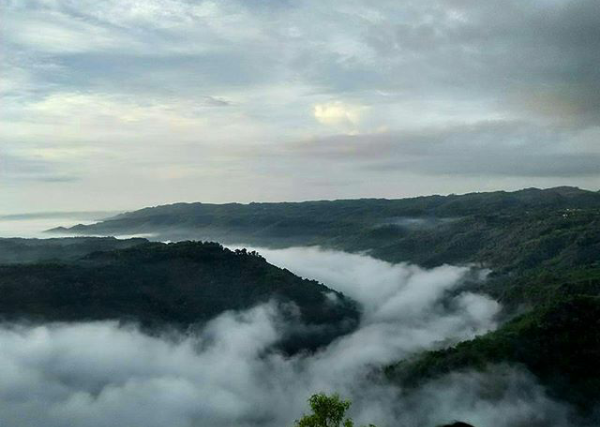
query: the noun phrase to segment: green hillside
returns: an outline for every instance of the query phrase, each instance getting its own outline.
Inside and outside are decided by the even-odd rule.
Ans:
[[[497,269],[527,268],[545,263],[587,264],[600,247],[600,193],[566,187],[545,190],[529,189],[512,192],[475,193],[458,196],[435,196],[396,200],[370,199],[294,203],[263,203],[214,205],[199,203],[166,205],[125,213],[96,224],[52,231],[89,234],[154,233],[159,240],[198,239],[281,247],[300,245],[316,245],[354,252],[368,250],[376,257],[394,262],[409,261],[428,266],[450,263],[477,263]]]
[[[517,304],[541,298],[546,291],[553,292],[554,288],[574,274],[589,275],[588,270],[600,268],[600,193],[566,187],[545,190],[529,189],[513,192],[476,193],[459,196],[435,196],[396,200],[369,199],[295,203],[264,203],[215,205],[198,203],[160,206],[123,214],[91,226],[77,226],[67,231],[84,234],[155,233],[157,239],[212,239],[225,243],[243,243],[273,247],[285,247],[297,245],[314,245],[352,252],[366,252],[377,258],[392,262],[406,261],[429,267],[445,264],[468,264],[491,269],[492,273],[483,290],[506,302]]]
[[[518,317],[507,323],[498,330],[443,350],[432,351],[387,367],[385,373],[390,380],[406,386],[415,386],[427,380],[455,371],[471,369],[484,370],[495,364],[506,363],[522,365],[538,377],[554,397],[566,400],[584,409],[591,409],[600,402],[600,307],[600,297],[574,296],[563,298],[541,305],[534,310]]]
[[[292,303],[299,309],[300,321],[310,327],[302,329],[310,332],[290,336],[285,348],[292,351],[304,348],[315,348],[356,327],[359,315],[354,303],[338,293],[314,281],[301,279],[288,271],[277,268],[255,253],[229,250],[216,243],[182,242],[173,244],[145,243],[126,249],[92,253],[75,261],[10,265],[0,266],[0,314],[5,320],[50,321],[73,321],[110,320],[133,321],[149,328],[169,326],[184,329],[206,321],[228,310],[241,310],[250,308],[260,303],[275,300],[283,304]],[[292,317],[294,309],[290,308],[286,313]],[[336,301],[332,302],[331,294],[337,295]]]

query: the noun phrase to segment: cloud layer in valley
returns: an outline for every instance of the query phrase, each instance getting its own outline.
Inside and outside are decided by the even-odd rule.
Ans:
[[[182,200],[223,201],[286,200],[414,195],[571,184],[597,189],[600,182],[598,138],[600,126],[599,48],[600,4],[594,0],[551,0],[484,2],[471,0],[395,1],[255,1],[121,0],[117,1],[7,0],[0,5],[2,16],[0,59],[3,63],[0,160],[0,180],[5,211],[121,209]],[[43,197],[51,206],[37,206]]]
[[[287,358],[268,350],[287,329],[274,304],[266,304],[242,313],[226,313],[213,320],[196,335],[153,337],[143,334],[133,327],[120,327],[112,323],[56,324],[37,326],[3,325],[0,331],[0,425],[11,427],[47,426],[102,427],[125,425],[133,427],[244,426],[288,426],[305,411],[307,397],[315,391],[339,392],[354,401],[352,415],[358,422],[374,422],[381,426],[433,426],[441,422],[461,419],[475,423],[479,427],[506,427],[518,425],[566,426],[567,408],[551,400],[528,374],[506,366],[485,374],[459,373],[437,380],[400,397],[399,390],[379,381],[372,369],[424,349],[467,338],[495,327],[499,305],[485,296],[460,291],[460,285],[470,273],[467,268],[445,266],[429,270],[407,265],[391,265],[365,256],[298,248],[281,251],[263,251],[269,260],[298,273],[319,279],[358,300],[365,311],[358,331],[340,339],[318,353]]]

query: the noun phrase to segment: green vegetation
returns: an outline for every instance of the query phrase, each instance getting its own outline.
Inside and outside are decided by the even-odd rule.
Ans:
[[[313,413],[304,416],[295,422],[295,427],[354,427],[352,419],[345,416],[346,412],[351,406],[350,400],[342,400],[336,393],[329,396],[322,393],[313,395],[309,398],[308,402]],[[371,424],[369,427],[376,427]]]
[[[287,315],[294,317],[295,308],[287,308],[286,303],[293,302],[299,311],[300,321],[310,326],[285,339],[284,348],[290,352],[321,346],[356,327],[359,316],[356,306],[351,300],[315,281],[301,279],[290,272],[271,265],[256,253],[243,250],[231,251],[215,243],[182,242],[177,244],[144,243],[125,249],[92,253],[74,261],[0,266],[0,314],[4,319],[13,320],[22,319],[42,321],[120,320],[137,322],[148,328],[169,326],[184,329],[211,319],[227,310],[242,310],[270,300],[279,301]],[[334,292],[338,297],[335,305],[328,295]]]
[[[300,245],[315,245],[352,252],[366,252],[375,257],[392,262],[406,261],[429,267],[445,264],[466,264],[489,268],[493,271],[485,285],[476,289],[489,293],[511,308],[526,304],[532,305],[553,298],[557,291],[579,289],[578,293],[596,294],[600,262],[600,193],[567,187],[546,190],[530,189],[513,192],[476,193],[459,196],[435,196],[396,200],[369,199],[292,203],[263,203],[214,205],[198,203],[166,205],[123,214],[95,225],[75,227],[68,232],[95,233],[155,233],[162,240],[203,239],[278,247]]]
[[[564,187],[545,190],[529,189],[513,192],[476,193],[459,196],[435,196],[396,200],[371,199],[289,203],[263,203],[214,205],[201,203],[165,205],[123,214],[93,225],[73,227],[67,231],[91,234],[140,233],[155,233],[160,240],[198,239],[281,247],[299,245],[314,245],[354,252],[367,250],[374,256],[391,262],[408,261],[425,266],[432,266],[448,263],[474,263],[502,271],[521,270],[544,265],[567,267],[587,264],[595,260],[600,247],[600,193]]]
[[[584,409],[588,409],[600,402],[600,307],[600,296],[571,296],[562,298],[558,297],[552,302],[545,303],[507,323],[498,330],[446,349],[428,352],[413,359],[402,361],[386,368],[385,372],[388,378],[405,386],[415,386],[426,380],[451,372],[469,369],[485,370],[489,365],[507,362],[520,364],[534,374],[546,385],[553,396],[566,400]]]
[[[304,415],[301,419],[295,422],[295,427],[353,427],[355,422],[350,418],[346,417],[346,413],[351,405],[351,401],[341,399],[338,394],[327,395],[323,393],[319,393],[311,396],[308,401],[312,413],[308,415]],[[438,427],[473,427],[471,425],[458,421]],[[376,427],[372,423],[367,427]]]

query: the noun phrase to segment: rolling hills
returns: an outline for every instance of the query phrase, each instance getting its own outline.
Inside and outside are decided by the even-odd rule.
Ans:
[[[571,264],[586,263],[598,248],[600,193],[568,187],[560,187],[546,190],[530,189],[513,192],[474,193],[464,195],[434,196],[395,200],[371,199],[286,203],[223,204],[183,203],[147,208],[119,215],[96,224],[54,229],[55,233],[72,233],[84,235],[103,235],[153,233],[157,240],[212,240],[224,243],[242,243],[272,247],[285,247],[301,245],[315,245],[352,252],[367,251],[374,256],[392,262],[407,261],[426,266],[433,266],[445,263],[476,263],[495,269],[509,269],[535,266],[552,261],[558,253],[565,251],[565,261]],[[581,247],[589,249],[586,253]]]

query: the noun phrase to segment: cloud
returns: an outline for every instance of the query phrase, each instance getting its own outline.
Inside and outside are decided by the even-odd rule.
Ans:
[[[433,426],[453,420],[461,420],[479,427],[512,426],[544,427],[551,426],[564,427],[576,425],[572,423],[568,406],[555,403],[547,396],[544,389],[529,373],[518,368],[500,365],[490,368],[485,372],[455,372],[436,380],[432,381],[404,396],[398,409],[399,417],[398,424]],[[410,408],[418,408],[412,412]]]
[[[210,96],[206,96],[204,100],[206,105],[209,106],[219,107],[230,106],[232,102],[219,98]]]
[[[596,0],[549,0],[491,2],[436,0],[426,2],[381,0],[376,3],[361,1],[213,1],[161,0],[133,1],[7,0],[0,4],[3,18],[0,54],[4,69],[0,90],[5,101],[0,112],[0,138],[11,152],[34,149],[64,150],[76,145],[96,154],[83,161],[72,157],[63,161],[65,170],[81,167],[81,180],[70,188],[71,198],[51,197],[54,210],[69,202],[74,210],[91,203],[93,208],[133,207],[182,200],[226,201],[279,200],[381,196],[386,197],[567,184],[597,188],[597,143],[587,143],[587,152],[576,139],[597,129],[600,117],[598,48],[600,5]],[[194,173],[178,179],[178,189],[161,186],[164,174],[153,177],[148,171],[159,164],[170,170],[196,169],[203,172],[202,186]],[[23,195],[5,205],[21,203],[33,208],[46,191],[39,181],[24,179],[19,190]],[[396,142],[414,138],[449,138],[453,132],[464,140],[441,144],[420,156],[412,155],[418,144]],[[480,130],[468,130],[472,123],[503,122],[505,126],[488,126],[485,145]],[[137,181],[127,195],[116,194],[114,181]],[[294,150],[297,141],[314,141],[323,145],[318,149]],[[334,133],[358,137],[332,147]],[[516,153],[514,139],[528,140],[521,157]],[[102,199],[89,200],[90,189],[108,195]],[[309,153],[324,153],[317,162]],[[392,153],[387,162],[380,153]]]
[[[10,41],[20,46],[49,54],[74,54],[92,51],[98,51],[114,49],[120,44],[120,48],[132,48],[132,42],[123,43],[124,39],[117,33],[107,28],[92,24],[80,19],[75,19],[68,15],[50,10],[42,12],[32,11],[26,14],[16,13],[11,13],[11,19],[7,21],[7,26],[2,29],[3,33],[11,33]],[[87,37],[82,37],[83,33]]]
[[[351,165],[384,174],[390,171],[411,171],[423,175],[554,177],[600,177],[600,153],[590,143],[590,136],[596,133],[589,130],[582,131],[570,129],[550,129],[521,122],[499,120],[432,128],[418,128],[404,131],[373,133],[354,135],[339,135],[299,142],[286,148],[299,156],[326,158],[333,162]]]
[[[391,265],[368,257],[309,248],[293,248],[282,251],[260,250],[273,262],[301,274],[320,279],[354,297],[364,305],[365,312],[362,324],[356,332],[340,339],[316,354],[286,358],[269,349],[289,326],[283,323],[275,304],[266,304],[241,313],[225,312],[196,333],[184,336],[147,336],[133,327],[120,327],[112,322],[38,325],[1,325],[0,335],[0,424],[9,427],[49,426],[100,427],[119,425],[152,427],[201,425],[211,427],[236,425],[246,427],[291,425],[306,409],[306,398],[315,391],[338,392],[353,400],[352,415],[358,423],[373,422],[379,425],[430,425],[459,418],[475,422],[478,427],[505,427],[542,421],[553,427],[562,426],[567,409],[547,398],[543,391],[528,374],[506,367],[484,374],[455,374],[408,393],[378,380],[372,369],[418,351],[472,336],[494,327],[499,305],[485,296],[460,292],[460,285],[469,269],[449,266],[426,270],[407,265]]]
[[[330,126],[340,126],[346,128],[355,128],[359,123],[361,116],[361,112],[365,108],[347,104],[341,101],[333,101],[322,104],[317,104],[314,106],[313,113],[316,120],[321,123]]]
[[[33,181],[51,183],[58,183],[73,182],[79,180],[80,176],[74,171],[68,171],[60,167],[60,163],[54,162],[41,156],[23,156],[0,152],[0,182],[13,184],[19,181]]]

